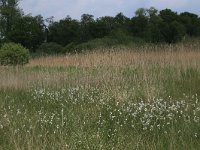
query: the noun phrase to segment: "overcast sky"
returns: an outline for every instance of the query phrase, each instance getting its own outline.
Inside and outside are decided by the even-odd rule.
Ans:
[[[114,16],[118,13],[121,12],[125,15],[129,17],[132,17],[137,8],[148,8],[152,6],[160,10],[162,9],[169,8],[175,11],[180,12],[187,11],[195,13],[199,15],[200,15],[200,0],[21,0],[20,3],[20,7],[24,10],[25,14],[29,14],[30,13],[35,16],[36,15],[40,14],[45,18],[49,17],[54,16],[56,20],[65,18],[68,15],[75,19],[80,19],[80,16],[84,13],[92,14],[96,17],[107,16]]]

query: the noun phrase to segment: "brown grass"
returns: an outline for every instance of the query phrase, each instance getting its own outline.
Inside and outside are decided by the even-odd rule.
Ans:
[[[43,57],[32,59],[28,65],[27,64],[28,67],[37,66],[50,66],[48,67],[57,66],[73,66],[88,67],[109,66],[117,66],[132,65],[151,64],[155,64],[157,63],[161,65],[193,65],[195,66],[199,64],[200,60],[200,51],[167,51],[165,48],[164,50],[158,51],[147,52],[143,51],[139,52],[140,51],[134,51],[129,50],[121,51],[120,50],[115,52],[114,51],[108,52],[99,52],[99,51],[82,54],[78,54],[62,56],[53,56]]]
[[[189,49],[180,46],[178,47],[159,47],[154,48],[154,49],[150,47],[150,51],[147,52],[148,49],[126,50],[112,50],[101,52],[100,51],[90,52],[83,54],[78,54],[62,56],[53,56],[43,57],[37,58],[30,60],[30,63],[22,68],[0,67],[0,88],[14,88],[18,89],[23,88],[28,88],[35,85],[46,86],[64,86],[67,84],[81,84],[79,83],[89,84],[94,83],[98,85],[99,84],[105,83],[104,87],[109,83],[111,88],[116,86],[118,84],[125,86],[124,82],[123,73],[120,68],[128,66],[135,68],[139,67],[143,69],[141,69],[141,77],[134,77],[135,83],[139,85],[141,81],[142,82],[147,90],[147,94],[155,93],[156,88],[158,90],[158,86],[160,81],[155,78],[157,77],[152,77],[152,73],[150,71],[150,66],[155,65],[163,68],[172,66],[178,69],[181,68],[183,69],[188,67],[188,66],[192,67],[199,68],[200,60],[200,51]],[[55,69],[58,67],[65,67],[70,66],[78,67],[82,69],[73,72],[67,71],[62,71]],[[162,70],[159,70],[158,75],[162,81]],[[42,69],[34,70],[36,66],[42,67]],[[92,73],[92,69],[96,69],[95,74]],[[179,77],[178,70],[175,78]]]

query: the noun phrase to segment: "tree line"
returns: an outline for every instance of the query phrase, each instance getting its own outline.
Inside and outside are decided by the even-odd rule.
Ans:
[[[123,40],[128,39],[136,41],[141,41],[153,43],[175,43],[187,37],[200,37],[200,19],[198,15],[189,12],[185,12],[179,13],[175,12],[170,9],[165,9],[160,11],[152,7],[147,9],[143,8],[139,8],[135,13],[132,18],[126,17],[123,13],[119,13],[115,16],[105,16],[98,18],[94,18],[94,16],[90,14],[83,14],[80,20],[72,19],[69,15],[65,18],[58,21],[54,21],[53,17],[48,18],[44,19],[41,15],[34,16],[30,15],[25,15],[22,10],[19,6],[19,0],[0,0],[0,43],[11,42],[19,43],[26,47],[35,52],[38,47],[43,43],[57,43],[58,45],[65,46],[76,45],[90,41],[96,39],[101,39],[106,37],[115,38],[119,40]]]

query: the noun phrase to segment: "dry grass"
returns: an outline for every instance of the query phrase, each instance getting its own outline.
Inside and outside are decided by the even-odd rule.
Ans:
[[[166,49],[159,51],[146,52],[141,50],[141,51],[128,50],[122,51],[121,50],[114,52],[115,51],[107,52],[100,52],[98,51],[94,52],[90,52],[83,54],[78,54],[62,56],[55,56],[43,57],[32,59],[28,65],[27,64],[28,67],[37,66],[76,66],[87,67],[108,66],[114,66],[135,65],[148,64],[155,63],[153,64],[158,63],[161,65],[192,65],[197,66],[197,65],[200,61],[200,51],[186,51],[188,50],[182,51],[167,51]]]
[[[174,74],[174,78],[181,78],[180,70],[186,69],[190,67],[198,69],[200,62],[200,51],[194,50],[182,47],[168,47],[154,47],[154,50],[151,46],[149,52],[147,48],[134,50],[116,50],[88,52],[89,53],[60,56],[52,56],[36,58],[31,60],[29,64],[22,68],[1,67],[0,74],[0,88],[16,88],[14,89],[28,88],[35,85],[48,86],[57,86],[61,87],[67,84],[89,84],[93,83],[98,85],[103,83],[106,87],[109,82],[111,88],[115,87],[120,84],[123,85],[125,79],[123,73],[123,68],[129,67],[133,68],[141,68],[138,72],[140,76],[131,77],[136,84],[140,85],[140,83],[144,84],[146,91],[147,95],[154,96],[157,90],[160,90],[158,86],[164,80],[165,76],[162,74],[166,73],[161,69],[155,73],[151,69],[152,66],[156,66],[160,68],[164,68],[171,67],[176,68],[176,72]],[[72,69],[67,69],[70,67]]]
[[[23,67],[0,67],[0,136],[0,149],[135,149],[198,149],[200,141],[199,135],[200,123],[200,105],[199,101],[200,89],[200,52],[196,49],[181,47],[183,46],[174,47],[170,47],[148,48],[135,50],[112,50],[104,52],[99,51],[82,54],[62,56],[51,56],[32,59],[29,64]]]

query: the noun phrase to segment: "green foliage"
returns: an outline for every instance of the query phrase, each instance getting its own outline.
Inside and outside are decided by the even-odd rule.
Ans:
[[[97,49],[110,48],[117,45],[117,41],[116,39],[112,39],[108,37],[104,37],[104,38],[95,39],[81,44],[76,45],[73,49],[77,52],[81,52],[87,50]]]
[[[186,30],[187,35],[191,36],[191,37],[195,36],[199,36],[200,34],[200,18],[199,20],[198,15],[187,12],[183,12],[185,13],[181,13],[180,16],[180,21],[183,26],[184,24],[184,26]]]
[[[116,41],[117,42],[112,44],[116,44],[111,46],[120,45],[126,45],[124,46],[128,45],[127,46],[131,43],[136,43],[141,44],[142,40],[138,38],[134,38],[133,36],[129,35],[129,33],[125,30],[123,30],[119,28],[117,29],[112,31],[109,37],[111,39],[115,39]]]
[[[76,44],[72,42],[72,43],[69,44],[64,47],[63,52],[66,53],[76,53],[75,46],[76,48]]]
[[[65,67],[61,69],[58,67],[47,67],[37,68],[27,67],[19,69],[20,75],[24,73],[33,74],[47,74],[51,80],[45,82],[30,80],[32,87],[19,89],[15,88],[0,89],[0,143],[2,149],[25,149],[30,146],[33,149],[121,149],[154,149],[159,150],[168,149],[185,150],[192,149],[196,150],[199,149],[200,143],[199,133],[200,129],[200,95],[200,75],[199,68],[186,66],[183,68],[178,65],[173,66],[155,64],[147,62],[148,66],[141,64],[139,66],[129,65],[122,67],[113,67],[77,68]],[[60,79],[61,84],[55,84],[51,77],[60,75],[67,75],[66,79]],[[83,77],[92,77],[93,82],[83,81],[77,84]],[[16,73],[13,69],[0,72],[3,75]],[[156,92],[146,88],[148,84],[150,88],[155,86]],[[112,77],[105,79],[105,75],[111,74]],[[145,98],[150,94],[152,98]],[[144,75],[148,78],[144,81]],[[161,95],[156,94],[158,91]]]
[[[40,16],[33,17],[29,15],[24,16],[22,11],[18,6],[19,0],[0,0],[0,40],[2,40],[8,42],[20,43],[21,44],[27,48],[31,50],[34,50],[38,46],[44,41],[44,31],[43,33],[44,23],[42,17],[43,16],[38,15]]]
[[[44,43],[40,45],[36,51],[37,54],[49,55],[54,54],[59,54],[63,53],[63,47],[60,45],[56,43],[52,42],[48,43]]]
[[[89,49],[113,47],[121,45],[129,46],[130,44],[142,41],[153,43],[175,43],[180,41],[186,37],[200,37],[200,18],[195,14],[187,12],[179,13],[175,12],[170,9],[166,9],[159,11],[153,7],[147,8],[140,8],[136,10],[135,15],[131,18],[126,17],[123,13],[119,13],[115,16],[105,16],[94,19],[94,16],[90,14],[83,14],[80,20],[73,19],[69,16],[58,21],[53,21],[53,17],[43,20],[43,16],[39,15],[34,17],[29,15],[23,15],[22,10],[18,8],[18,0],[0,0],[0,43],[10,42],[19,43],[31,50],[34,53],[39,46],[45,41],[46,42],[56,43],[65,47],[62,53],[69,52],[73,52],[88,48]],[[50,49],[50,53],[44,50],[46,54],[61,53]]]
[[[106,16],[98,18],[97,17],[96,23],[97,29],[96,31],[99,36],[100,34],[100,37],[108,36],[113,29],[114,29],[115,25],[115,18],[110,16]]]
[[[200,20],[197,15],[186,12],[179,14],[175,12],[170,9],[166,9],[159,11],[153,7],[149,8],[150,9],[141,8],[136,11],[134,17],[130,18],[123,15],[123,13],[118,13],[115,17],[107,16],[101,17],[94,20],[93,15],[87,14],[83,14],[80,21],[74,20],[69,17],[60,21],[51,23],[49,27],[49,41],[58,43],[65,46],[65,52],[76,52],[88,49],[106,48],[119,46],[120,45],[124,45],[129,46],[130,44],[143,41],[155,43],[175,43],[181,41],[183,37],[190,36],[200,36]]]
[[[131,24],[130,22],[131,26],[131,30],[132,36],[143,38],[145,39],[147,31],[148,23],[148,18],[146,16],[140,15],[136,17],[133,17],[131,20]]]
[[[94,38],[95,36],[95,26],[94,22],[95,24],[94,16],[89,14],[84,14],[81,16],[80,27],[80,42],[85,42],[90,40]]]
[[[9,32],[7,37],[8,37],[9,40],[16,43],[19,43],[28,48],[32,50],[36,49],[44,40],[43,24],[42,17],[40,16],[33,17],[31,16],[25,16],[20,18],[13,24],[13,28],[12,31]]]
[[[15,24],[16,22],[16,20],[22,16],[22,12],[21,11],[18,7],[18,4],[19,0],[0,0],[0,40],[2,35],[5,39],[9,39],[7,37],[8,33],[12,30],[14,22]]]
[[[79,23],[77,20],[71,19],[68,15],[68,17],[64,19],[59,21],[60,22],[55,22],[51,24],[50,23],[49,30],[48,42],[54,42],[59,44],[63,46],[65,46],[70,43],[72,42],[79,41],[80,28]]]
[[[170,23],[178,19],[178,15],[175,11],[174,13],[171,9],[163,9],[165,10],[161,10],[159,15],[163,20],[165,23]]]
[[[142,45],[145,43],[141,38],[134,38],[123,33],[124,32],[119,31],[117,32],[115,32],[109,36],[103,38],[99,38],[92,40],[89,41],[84,43],[79,44],[71,43],[67,45],[64,49],[65,52],[74,53],[81,52],[89,50],[100,49],[118,48],[131,48]],[[119,35],[121,36],[118,36]]]
[[[170,29],[172,33],[171,38],[169,38],[169,42],[171,42],[175,43],[182,40],[182,39],[185,34],[185,29],[183,25],[177,21],[173,21],[170,25]]]
[[[3,65],[23,65],[29,62],[29,50],[23,47],[22,45],[13,43],[9,43],[5,44],[1,47],[0,52],[0,64]]]

